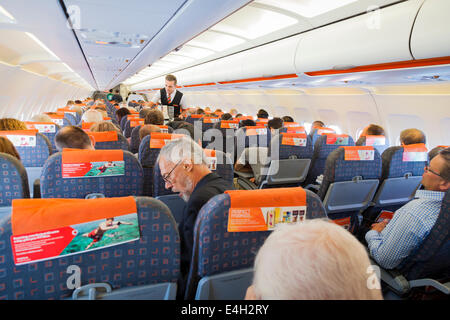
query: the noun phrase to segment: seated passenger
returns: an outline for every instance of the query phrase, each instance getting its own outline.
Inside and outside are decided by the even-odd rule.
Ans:
[[[283,119],[282,120],[285,122],[294,122],[294,119],[290,116],[285,116],[281,118]]]
[[[82,129],[76,126],[66,126],[58,131],[58,132],[55,136],[55,144],[58,150],[61,151],[65,148],[69,148],[84,149],[94,150],[94,144],[89,135]]]
[[[230,109],[229,113],[234,117],[236,117],[238,113],[237,110],[238,109],[233,108],[231,109]]]
[[[33,116],[30,121],[37,122],[53,122],[49,115],[45,114],[37,114]]]
[[[139,130],[139,137],[141,142],[142,140],[145,136],[150,135],[151,132],[161,132],[161,130],[158,126],[150,124],[148,124],[141,126],[141,128]]]
[[[103,114],[100,112],[99,111],[90,109],[85,112],[82,117],[82,122],[89,123],[102,122],[103,120]]]
[[[233,118],[233,116],[229,113],[225,113],[223,114],[222,114],[220,118],[222,119],[220,120],[232,120]]]
[[[438,146],[434,148],[428,152],[428,154],[429,162],[440,152],[446,148],[443,146]]]
[[[379,280],[375,279],[375,275],[368,273],[370,266],[370,260],[363,245],[345,229],[331,222],[315,219],[317,220],[307,220],[303,223],[279,225],[269,236],[259,250],[255,259],[253,284],[247,289],[246,300],[381,300],[382,296],[379,287]]]
[[[385,136],[385,132],[383,128],[380,126],[375,124],[371,124],[369,125],[363,129],[359,138],[355,144],[357,146],[361,146],[363,142],[362,141],[361,137],[369,135],[380,135]]]
[[[131,113],[128,108],[122,107],[116,110],[116,112],[117,120],[119,124],[121,124],[121,120],[123,117],[128,115],[131,114]]]
[[[205,114],[205,112],[202,108],[198,108],[195,113],[196,114]]]
[[[94,110],[100,112],[102,114],[103,118],[108,117],[107,111],[106,111],[105,107],[96,106]]]
[[[21,160],[20,156],[15,147],[10,140],[5,137],[1,136],[0,137],[0,152],[2,153],[6,153],[16,158],[20,161]]]
[[[312,129],[316,128],[325,127],[325,126],[324,122],[320,121],[321,120],[317,120],[313,122],[311,126],[311,132],[312,130]]]
[[[148,107],[144,107],[140,110],[139,114],[139,118],[144,119],[145,119],[147,115],[152,109]]]
[[[386,220],[372,225],[372,230],[366,233],[365,238],[367,242],[370,254],[382,268],[393,269],[400,265],[403,260],[420,245],[434,225],[441,209],[442,201],[446,191],[450,188],[450,148],[446,148],[433,158],[428,166],[426,166],[423,174],[421,183],[425,190],[416,190],[415,198],[396,211],[391,221]]]
[[[269,147],[251,147],[249,148],[245,148],[237,160],[234,167],[234,171],[245,172],[253,172],[254,177],[249,180],[257,185],[260,183],[264,175],[263,169],[268,167],[270,164],[270,158],[268,154]],[[269,120],[267,125],[271,132],[272,136],[281,128],[283,127],[283,121],[279,118],[274,118]]]
[[[254,120],[248,119],[244,119],[246,120],[241,120],[239,124],[239,128],[249,126],[256,126],[256,122]]]
[[[215,173],[213,173],[209,170],[206,156],[202,148],[193,140],[187,137],[181,138],[169,141],[161,150],[157,160],[161,174],[165,182],[165,188],[170,189],[174,192],[179,192],[180,197],[186,202],[182,220],[179,225],[181,262],[180,271],[181,279],[179,291],[182,296],[184,293],[184,286],[187,275],[192,254],[194,238],[193,238],[195,222],[198,214],[203,205],[216,195],[223,193],[228,187],[229,183]]]
[[[27,130],[27,127],[25,123],[19,120],[11,118],[3,118],[1,119],[0,120],[0,131],[20,130]]]
[[[267,111],[263,109],[260,109],[257,114],[257,118],[262,119],[268,119],[269,115]]]
[[[152,109],[154,110],[150,110],[145,117],[144,124],[163,125],[164,125],[164,113],[157,109]]]
[[[407,129],[403,130],[400,134],[400,141],[401,145],[408,145],[413,144],[426,143],[426,137],[424,133],[420,130],[413,128],[409,129]]]
[[[90,127],[90,131],[95,132],[96,132],[115,131],[121,134],[121,132],[119,128],[111,122],[107,121],[101,121],[103,122],[98,122],[94,124]]]

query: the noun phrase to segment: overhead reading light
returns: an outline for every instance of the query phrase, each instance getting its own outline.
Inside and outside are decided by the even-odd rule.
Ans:
[[[0,23],[17,23],[17,22],[13,16],[5,9],[1,6],[0,7]]]
[[[188,42],[186,45],[190,45],[210,49],[216,51],[223,51],[227,49],[243,43],[246,41],[242,39],[231,35],[225,34],[220,33],[212,31],[206,31],[197,37]]]
[[[297,14],[307,18],[312,18],[331,11],[357,1],[358,0],[286,0],[282,1],[276,0],[257,0],[254,2],[268,5],[289,11]]]
[[[35,36],[31,33],[27,32],[25,33],[32,39],[45,50],[52,56],[58,60],[60,60],[58,56],[57,56]]]

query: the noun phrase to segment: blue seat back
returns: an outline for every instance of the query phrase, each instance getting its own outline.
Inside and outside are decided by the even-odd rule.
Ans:
[[[9,206],[11,205],[13,199],[29,198],[30,197],[28,180],[27,173],[21,162],[17,159],[9,154],[4,153],[0,153],[0,207]]]
[[[334,144],[327,144],[327,134],[317,136],[317,140],[314,145],[313,155],[312,157],[311,164],[307,179],[306,178],[306,183],[315,183],[317,176],[322,175],[325,169],[325,165],[328,155],[333,151],[341,146],[354,146],[354,142],[351,136],[348,136],[348,143]]]
[[[68,271],[70,266],[80,267],[81,273],[81,286],[96,283],[108,283],[114,290],[122,288],[140,288],[150,284],[169,283],[176,283],[179,274],[180,246],[179,236],[175,222],[167,207],[158,200],[145,197],[135,197],[140,231],[140,239],[111,247],[107,247],[78,254],[16,266],[13,259],[10,239],[12,234],[11,229],[11,209],[0,214],[0,277],[0,299],[13,300],[25,299],[32,300],[57,300],[70,298],[74,290],[67,287],[68,280],[72,273]]]
[[[115,149],[120,149],[124,150],[129,151],[129,145],[127,140],[123,135],[119,133],[118,136],[118,140],[116,141],[110,141],[96,142],[95,144],[95,148],[96,150]]]
[[[110,176],[86,178],[62,178],[62,153],[59,152],[51,156],[45,164],[42,171],[40,189],[42,198],[85,198],[87,194],[96,193],[101,193],[108,197],[120,197],[132,195],[139,196],[143,194],[143,183],[144,176],[142,168],[135,156],[128,151],[123,151],[123,159],[125,163],[125,171],[123,176]]]
[[[139,131],[141,127],[141,125],[134,127],[131,132],[130,147],[130,151],[133,153],[138,153],[139,151],[140,140]],[[172,133],[173,132],[173,128],[169,127],[168,128],[168,133]]]
[[[249,232],[227,232],[228,220],[228,215],[231,203],[229,194],[224,193],[213,197],[203,206],[198,215],[195,223],[193,256],[191,261],[185,294],[185,299],[194,299],[197,288],[198,281],[204,277],[208,276],[236,270],[245,269],[253,266],[255,255],[270,233],[270,231]],[[307,206],[306,215],[306,219],[327,218],[325,211],[321,202],[317,195],[305,189]],[[240,191],[243,192],[255,192],[255,190],[250,191]]]
[[[404,149],[402,146],[394,146],[388,148],[383,152],[382,157],[382,174],[381,179],[404,177],[407,173],[413,176],[420,176],[424,173],[424,168],[427,164],[427,161],[403,161],[403,157]]]
[[[272,150],[273,147],[278,146],[279,159],[287,159],[295,157],[299,159],[311,159],[313,154],[313,149],[311,141],[311,137],[307,136],[306,146],[300,146],[288,145],[282,144],[283,140],[283,134],[281,131],[280,134],[273,137],[271,144],[271,154],[275,154]]]
[[[48,138],[40,133],[36,133],[36,147],[30,147],[26,146],[22,147],[16,146],[16,149],[20,156],[22,164],[26,167],[42,167],[52,152],[52,147],[50,142]]]

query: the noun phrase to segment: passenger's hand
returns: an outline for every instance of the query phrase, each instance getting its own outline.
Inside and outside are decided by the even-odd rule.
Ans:
[[[374,230],[378,232],[379,233],[383,231],[386,226],[388,222],[389,221],[385,220],[379,223],[372,224],[372,229],[370,230]]]

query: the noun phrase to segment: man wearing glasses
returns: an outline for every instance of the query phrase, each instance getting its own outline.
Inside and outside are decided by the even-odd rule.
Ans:
[[[396,268],[411,252],[420,245],[434,225],[441,209],[442,201],[446,191],[450,189],[450,148],[446,148],[436,155],[425,168],[421,182],[425,190],[417,190],[415,198],[396,211],[393,218],[390,222],[381,222],[372,225],[372,230],[366,233],[365,237],[371,255],[381,267],[388,269]]]
[[[182,220],[179,225],[181,256],[180,272],[182,280],[178,285],[182,287],[177,291],[183,294],[185,281],[188,273],[193,247],[193,237],[196,218],[203,205],[216,195],[221,194],[229,188],[229,183],[215,173],[213,173],[209,170],[206,156],[201,146],[187,136],[182,138],[169,141],[161,150],[157,160],[163,178],[165,182],[165,188],[179,193],[180,197],[186,202]]]

